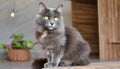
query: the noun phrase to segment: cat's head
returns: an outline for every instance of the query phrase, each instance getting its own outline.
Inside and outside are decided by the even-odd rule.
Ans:
[[[42,28],[46,29],[51,31],[61,29],[61,31],[64,26],[63,18],[62,14],[62,10],[63,6],[62,4],[59,5],[55,8],[47,8],[42,1],[41,3],[40,1],[39,6],[39,11],[37,15],[37,19],[36,22],[39,28],[40,27],[42,26]]]

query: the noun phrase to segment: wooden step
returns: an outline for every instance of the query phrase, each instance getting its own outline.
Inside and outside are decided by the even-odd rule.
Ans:
[[[73,66],[69,67],[60,67],[48,68],[42,68],[45,69],[95,69],[95,67],[91,66]]]
[[[75,66],[65,67],[61,67],[47,68],[42,68],[45,69],[120,69],[120,61],[103,61],[99,62],[92,62],[90,65],[86,66]]]

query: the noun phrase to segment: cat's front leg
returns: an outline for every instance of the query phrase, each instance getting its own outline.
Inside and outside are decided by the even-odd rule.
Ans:
[[[57,67],[59,65],[61,58],[59,57],[53,57],[52,61],[50,62],[48,62],[43,66],[48,67]],[[50,60],[49,58],[48,60]]]
[[[59,64],[61,60],[61,57],[58,57],[54,56],[53,58],[53,62],[52,63],[53,67],[57,67]]]
[[[56,54],[52,52],[53,53],[47,52],[50,54],[47,54],[48,60],[48,62],[43,66],[46,67],[57,67],[59,64],[63,55],[64,54],[60,53]]]
[[[44,65],[45,68],[49,67],[53,67],[52,60],[53,62],[53,54],[52,50],[48,50],[50,51],[47,50],[47,51],[46,55],[47,53],[47,59],[49,61],[45,64]]]
[[[56,51],[56,53],[54,53],[52,62],[53,66],[54,67],[58,67],[59,63],[60,63],[64,53],[64,50],[60,50]]]

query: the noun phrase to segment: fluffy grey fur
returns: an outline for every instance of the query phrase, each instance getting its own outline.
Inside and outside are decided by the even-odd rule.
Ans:
[[[81,35],[75,28],[71,26],[71,27],[65,25],[64,22],[63,17],[61,13],[62,13],[62,9],[63,5],[61,3],[57,8],[53,9],[50,9],[46,8],[46,7],[41,1],[39,5],[40,6],[39,8],[39,12],[37,16],[35,25],[36,27],[36,38],[38,42],[40,42],[41,45],[42,43],[42,47],[45,51],[46,49],[46,53],[48,61],[44,66],[46,67],[63,66],[69,66],[82,65],[86,65],[90,63],[89,60],[89,55],[91,50],[89,44],[83,39]],[[48,16],[48,20],[47,20],[43,17]],[[55,21],[55,17],[56,17],[60,20]],[[46,33],[44,32],[47,31]]]

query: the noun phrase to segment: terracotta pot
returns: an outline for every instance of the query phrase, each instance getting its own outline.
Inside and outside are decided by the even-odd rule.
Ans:
[[[10,49],[7,55],[9,60],[12,61],[28,61],[30,58],[30,51],[27,49]]]

